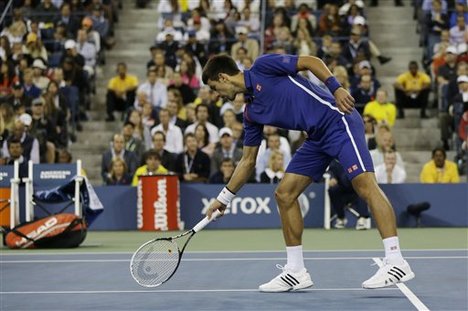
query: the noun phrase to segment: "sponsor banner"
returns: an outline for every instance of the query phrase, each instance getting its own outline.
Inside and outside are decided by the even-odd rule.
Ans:
[[[63,185],[73,179],[77,174],[76,170],[77,166],[74,162],[73,164],[35,164],[33,167],[33,174],[34,186],[35,188],[46,189]]]
[[[209,227],[216,228],[280,228],[281,226],[276,202],[274,196],[275,185],[267,184],[250,184],[245,186],[236,196],[228,207],[222,220],[211,223]],[[222,187],[218,185],[181,184],[181,213],[187,227],[193,227],[204,216],[206,211],[210,204],[217,196]],[[304,219],[304,223],[306,227],[318,227],[323,225],[323,214],[324,188],[323,184],[314,184],[307,188],[299,199],[301,209]]]
[[[0,165],[0,187],[5,188],[10,187],[10,178],[11,180],[14,176],[14,166],[12,165]]]
[[[137,228],[140,230],[156,230],[160,231],[175,230],[182,230],[182,225],[180,219],[179,196],[179,181],[177,176],[171,175],[155,175],[151,176],[141,176],[139,180],[137,206]]]

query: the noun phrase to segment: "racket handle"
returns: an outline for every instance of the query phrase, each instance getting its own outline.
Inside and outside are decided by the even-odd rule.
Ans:
[[[197,232],[201,230],[206,226],[213,220],[217,218],[222,213],[218,210],[215,210],[211,216],[211,217],[209,220],[207,216],[204,218],[196,225],[194,227],[192,230],[195,232]]]

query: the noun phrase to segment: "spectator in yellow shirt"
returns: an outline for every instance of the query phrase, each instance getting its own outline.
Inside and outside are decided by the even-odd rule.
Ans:
[[[421,110],[420,114],[421,118],[427,118],[426,111],[431,82],[430,77],[425,73],[419,70],[418,63],[412,60],[409,64],[409,71],[406,72],[398,76],[394,84],[396,100],[396,104],[398,109],[398,118],[404,118],[404,113],[403,108],[420,108]]]
[[[422,170],[420,175],[420,179],[421,183],[459,183],[460,180],[456,164],[454,162],[446,160],[446,151],[442,148],[435,148],[432,153],[432,160],[425,164]]]
[[[106,121],[109,122],[116,120],[113,114],[114,110],[117,110],[123,112],[127,111],[128,108],[132,107],[135,100],[136,94],[136,90],[138,86],[138,79],[135,75],[127,74],[127,65],[124,63],[117,63],[117,76],[111,78],[108,84],[108,91],[106,97],[107,117]]]
[[[147,175],[168,174],[169,171],[163,166],[161,164],[161,160],[158,152],[154,149],[150,149],[144,155],[146,164],[138,168],[135,173],[132,182],[132,186],[137,186],[138,184],[139,176]]]
[[[387,93],[384,89],[380,88],[376,94],[376,99],[366,104],[364,108],[364,115],[369,115],[373,117],[379,124],[382,123],[388,124],[389,126],[393,126],[395,122],[396,116],[396,108],[394,104],[387,101]]]

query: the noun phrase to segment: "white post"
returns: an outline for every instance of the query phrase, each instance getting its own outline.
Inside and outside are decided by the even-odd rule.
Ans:
[[[326,173],[323,176],[325,180],[324,195],[324,229],[329,230],[330,230],[331,226],[331,207],[330,198],[328,192],[329,188],[330,174]]]
[[[25,183],[25,206],[26,222],[32,221],[34,218],[34,211],[32,206],[33,186],[32,187],[33,179],[33,162],[30,160],[28,163],[28,177],[24,179]]]
[[[18,161],[14,161],[14,168],[13,179],[10,180],[10,185],[11,183],[10,190],[10,229],[14,228],[19,221],[19,206],[17,198],[18,198],[18,194],[19,172],[19,163]]]
[[[82,216],[82,212],[80,198],[80,187],[83,181],[83,177],[81,174],[82,167],[82,163],[80,159],[78,159],[77,162],[77,172],[75,180],[75,190],[74,199],[75,215],[81,218]]]

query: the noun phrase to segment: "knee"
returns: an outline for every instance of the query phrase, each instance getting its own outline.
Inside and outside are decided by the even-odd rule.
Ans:
[[[280,209],[289,207],[295,202],[296,198],[287,191],[285,191],[280,188],[277,188],[275,192],[275,198],[280,208]]]

